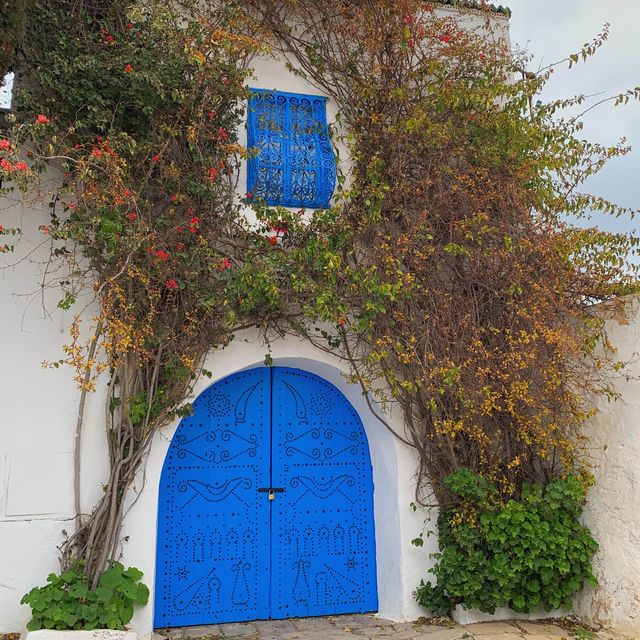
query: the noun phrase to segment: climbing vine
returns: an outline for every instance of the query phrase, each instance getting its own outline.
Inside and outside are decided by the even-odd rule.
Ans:
[[[24,55],[28,62],[28,80],[16,94],[16,119],[4,144],[3,177],[21,181],[23,189],[47,167],[57,166],[65,175],[51,203],[51,222],[40,230],[51,242],[51,254],[67,265],[59,307],[77,310],[77,293],[92,287],[99,307],[92,320],[90,312],[76,315],[64,358],[47,366],[71,365],[82,393],[76,431],[76,492],[77,528],[63,547],[64,565],[79,557],[93,590],[103,570],[119,556],[121,523],[130,497],[129,490],[142,464],[156,430],[175,417],[190,412],[183,400],[200,371],[206,351],[226,344],[233,335],[224,300],[225,287],[248,231],[233,199],[237,169],[244,153],[237,141],[250,56],[260,48],[255,40],[239,33],[237,12],[230,5],[195,12],[185,24],[186,4],[180,10],[154,2],[132,7],[127,3],[71,3],[43,0],[34,3]],[[79,454],[86,394],[94,390],[101,373],[109,376],[105,419],[110,471],[103,495],[90,515],[81,513]],[[30,144],[26,161],[11,157]]]
[[[627,153],[623,145],[607,147],[580,139],[580,118],[560,119],[561,109],[583,103],[584,97],[533,106],[554,67],[536,74],[526,71],[526,59],[512,54],[494,21],[468,23],[479,15],[437,15],[433,4],[414,1],[397,2],[329,3],[319,8],[310,0],[274,4],[257,0],[252,3],[290,65],[338,103],[352,168],[334,210],[317,213],[308,228],[298,225],[287,235],[305,250],[279,250],[266,268],[292,275],[276,305],[291,307],[291,288],[298,296],[293,328],[349,362],[354,378],[371,394],[402,409],[406,430],[398,435],[418,452],[417,501],[454,506],[459,500],[443,480],[460,468],[472,469],[496,484],[503,499],[520,496],[523,486],[579,470],[580,426],[591,414],[589,394],[610,393],[607,375],[622,366],[607,349],[606,335],[593,305],[636,290],[637,267],[627,260],[639,247],[636,235],[611,233],[580,223],[594,211],[626,216],[632,213],[579,189],[609,159]],[[579,54],[587,59],[608,38],[606,30]],[[639,97],[638,89],[616,100]],[[316,330],[319,318],[327,324]]]

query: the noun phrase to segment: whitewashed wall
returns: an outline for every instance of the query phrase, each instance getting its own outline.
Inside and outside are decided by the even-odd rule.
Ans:
[[[617,627],[640,637],[640,297],[635,296],[626,299],[625,309],[605,307],[601,310],[609,316],[608,329],[612,340],[618,351],[615,357],[631,363],[628,370],[631,379],[619,377],[613,383],[622,398],[612,403],[603,398],[598,401],[599,414],[590,422],[585,432],[590,441],[590,452],[596,483],[590,492],[584,520],[601,546],[595,557],[595,573],[600,583],[600,587],[586,589],[576,600],[577,609],[580,614],[597,623]]]
[[[72,462],[74,429],[79,395],[68,369],[44,370],[40,362],[60,359],[72,314],[56,310],[57,292],[40,292],[39,286],[48,253],[47,237],[38,232],[38,226],[48,223],[46,183],[39,198],[45,205],[28,205],[6,198],[0,202],[0,223],[6,227],[17,226],[25,232],[14,254],[0,255],[0,632],[21,630],[29,617],[29,608],[19,605],[20,597],[33,586],[43,584],[49,572],[57,570],[56,548],[63,539],[63,530],[73,530]],[[422,614],[411,594],[431,564],[429,554],[437,549],[435,537],[427,538],[422,550],[409,543],[422,529],[424,517],[436,515],[412,511],[409,506],[413,499],[415,460],[413,452],[393,438],[366,406],[358,388],[347,385],[341,374],[341,363],[306,344],[289,338],[272,344],[275,364],[301,367],[324,377],[344,391],[361,415],[370,444],[375,486],[374,498],[380,615],[394,619],[413,619]],[[156,436],[147,464],[145,488],[126,519],[122,561],[141,568],[150,587],[154,581],[158,484],[162,465],[175,424]],[[89,398],[82,451],[82,506],[88,513],[100,495],[100,484],[107,477],[106,444],[102,425],[104,386]],[[237,370],[261,364],[265,350],[255,335],[248,332],[224,350],[212,353],[205,366],[214,372],[214,381]],[[274,60],[256,60],[254,87],[315,94],[316,90]],[[153,592],[150,605],[137,611],[132,627],[146,638],[152,633]],[[485,20],[478,13],[467,18],[468,28],[480,28]],[[506,19],[496,18],[498,37],[508,37]],[[402,431],[402,421],[397,414],[388,417],[395,430]],[[336,105],[328,101],[329,122],[335,119]],[[246,192],[246,176],[240,177],[239,198]],[[212,380],[201,380],[195,392],[201,392]],[[75,312],[91,300],[90,293],[76,307]]]

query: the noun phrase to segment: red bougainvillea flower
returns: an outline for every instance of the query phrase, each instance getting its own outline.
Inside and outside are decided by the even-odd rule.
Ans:
[[[5,227],[2,225],[0,225],[0,233],[3,233],[5,231]]]
[[[95,158],[101,158],[102,154],[101,150],[94,148],[91,153],[91,156]]]
[[[133,28],[133,24],[130,22],[128,22],[126,26],[127,28],[127,29],[131,30]]]
[[[0,160],[0,169],[7,172],[11,173],[15,171],[15,167],[9,162],[4,158],[3,158],[1,159]]]
[[[228,138],[228,134],[226,130],[222,127],[221,126],[218,130],[218,137],[222,140],[227,140]]]
[[[71,210],[75,209],[76,205],[72,202],[70,203],[68,203],[67,208]]]
[[[49,120],[46,116],[42,114],[38,114],[36,117],[36,124],[45,124],[43,125],[49,124]]]
[[[199,217],[193,216],[190,220],[191,225],[196,225],[198,224],[200,220]]]
[[[176,245],[176,248],[180,251],[182,251],[184,247],[184,244],[182,242],[178,242]]]
[[[192,225],[191,224],[188,228],[189,232],[194,233],[198,232],[197,231],[197,227]]]
[[[136,213],[132,211],[133,212],[129,212],[128,217],[131,220],[135,220],[137,216],[136,217]]]
[[[228,269],[232,268],[233,265],[229,259],[225,257],[225,258],[222,259],[221,266],[222,269]]]
[[[344,318],[340,318],[342,319],[339,319],[337,324],[340,326],[345,326],[346,324],[346,319]]]
[[[277,244],[278,239],[277,236],[269,236],[268,239],[269,244],[273,245]]]
[[[9,140],[3,140],[0,140],[0,150],[8,151],[10,148],[10,144]]]
[[[485,53],[481,52],[479,55],[479,58],[484,61],[487,57]]]
[[[413,38],[409,38],[407,42],[408,47],[411,49],[415,48],[415,41]]]
[[[20,161],[16,163],[15,168],[18,171],[28,171],[29,167],[28,166],[25,162],[21,161]]]
[[[158,259],[162,261],[166,261],[169,259],[169,255],[166,251],[162,250],[158,250],[154,253]]]
[[[132,65],[131,64],[127,64],[124,68],[123,71],[126,73],[133,73],[134,69]]]
[[[441,35],[440,39],[443,43],[447,43],[451,42],[452,38],[453,37],[449,34],[446,34],[442,36]]]
[[[218,172],[216,168],[214,167],[210,167],[209,172],[209,180],[213,183],[218,175]]]
[[[184,227],[181,225],[175,228],[178,233],[182,233],[184,231]]]
[[[48,226],[44,225],[40,225],[39,227],[39,231],[44,234],[49,234],[49,232],[50,230]]]
[[[215,119],[215,112],[211,110],[208,113],[208,117],[210,121],[211,121]]]
[[[105,37],[105,43],[110,44],[114,42],[114,40],[115,40],[113,35],[110,34]]]
[[[167,280],[165,287],[170,290],[173,289],[177,289],[180,287],[179,286],[175,279],[171,278]]]
[[[170,200],[175,203],[178,199],[178,196],[176,194],[172,194],[174,195],[171,195]]]
[[[251,192],[247,192],[246,195],[246,199],[250,200],[252,197],[252,196]]]
[[[157,154],[156,153],[153,157],[153,162],[155,163],[159,161],[160,160],[160,156]]]

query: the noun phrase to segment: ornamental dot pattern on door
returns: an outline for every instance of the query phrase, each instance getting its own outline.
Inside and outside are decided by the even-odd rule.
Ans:
[[[259,368],[232,375],[209,388],[194,402],[194,414],[182,421],[172,441],[162,473],[159,503],[155,609],[155,627],[183,626],[247,620],[375,611],[377,607],[373,513],[373,488],[367,440],[359,416],[340,391],[318,376],[294,368]]]

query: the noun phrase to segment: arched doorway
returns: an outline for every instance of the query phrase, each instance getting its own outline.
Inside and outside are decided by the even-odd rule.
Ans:
[[[377,611],[372,472],[367,441],[360,417],[338,388],[315,374],[287,367],[260,367],[231,375],[206,389],[194,402],[194,414],[182,421],[170,445],[160,478],[155,608],[155,627],[184,626],[246,620]]]

